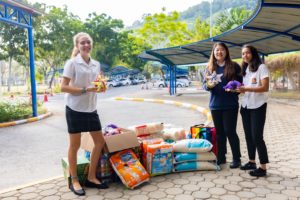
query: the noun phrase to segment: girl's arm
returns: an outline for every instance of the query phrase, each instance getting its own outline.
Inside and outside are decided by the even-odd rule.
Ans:
[[[267,77],[261,80],[261,85],[257,87],[245,87],[243,86],[238,89],[238,92],[242,93],[247,92],[258,92],[256,93],[268,92],[269,90],[269,77]]]
[[[82,88],[71,86],[69,85],[70,81],[70,78],[64,77],[63,78],[61,86],[61,91],[64,92],[72,94],[77,95],[83,94],[87,92],[97,92],[98,88],[96,87]]]

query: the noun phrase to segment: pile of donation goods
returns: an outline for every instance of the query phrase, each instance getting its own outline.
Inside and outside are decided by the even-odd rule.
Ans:
[[[137,186],[145,182],[149,181],[150,177],[164,174],[175,173],[186,171],[203,170],[221,170],[216,163],[216,155],[217,151],[216,138],[216,133],[215,128],[202,125],[196,125],[191,127],[189,131],[174,126],[161,123],[148,123],[146,124],[136,125],[125,128],[121,128],[113,124],[107,125],[103,131],[106,144],[105,148],[100,157],[97,170],[97,177],[105,182],[113,182],[121,180],[124,185],[128,188],[133,189]],[[78,158],[78,175],[81,183],[84,184],[86,178],[90,155],[93,148],[93,142],[90,134],[82,134],[81,148],[85,150],[85,158]],[[68,166],[66,159],[62,159],[65,178],[68,178]]]

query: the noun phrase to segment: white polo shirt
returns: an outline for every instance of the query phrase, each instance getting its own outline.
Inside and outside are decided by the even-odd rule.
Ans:
[[[92,59],[90,61],[88,64],[84,61],[79,53],[77,56],[67,61],[64,67],[63,77],[70,78],[70,86],[78,87],[81,88],[86,87],[91,87],[93,82],[97,77],[100,73],[100,63]],[[94,92],[88,92],[84,94],[78,94],[76,95],[68,93],[65,94],[66,105],[73,110],[80,112],[92,112],[96,110],[97,100],[97,94]]]
[[[269,71],[266,66],[267,65],[261,64],[256,72],[251,72],[248,67],[246,70],[246,74],[243,78],[243,83],[245,87],[251,87],[253,88],[261,86],[261,82],[264,78],[269,77]],[[243,108],[254,109],[258,108],[267,102],[268,96],[267,97],[267,92],[260,92],[262,93],[254,92],[245,92],[241,104]]]

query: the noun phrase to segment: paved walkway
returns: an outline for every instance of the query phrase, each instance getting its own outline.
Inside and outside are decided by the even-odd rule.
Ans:
[[[245,172],[238,169],[233,170],[228,168],[228,164],[224,166],[222,170],[217,172],[213,171],[202,171],[179,173],[175,173],[151,178],[150,182],[141,186],[134,190],[128,190],[120,183],[111,184],[109,189],[105,190],[89,189],[86,190],[87,194],[85,197],[78,197],[72,194],[66,186],[66,181],[62,178],[57,178],[0,194],[0,199],[4,200],[23,199],[42,199],[46,200],[71,199],[101,200],[102,199],[129,199],[133,200],[156,199],[178,199],[182,200],[197,199],[226,199],[230,200],[241,199],[256,199],[285,200],[283,199],[295,200],[300,199],[300,121],[300,106],[284,104],[270,100],[268,107],[267,120],[265,130],[265,138],[269,152],[270,162],[268,172],[268,176],[264,178],[255,178],[251,177]],[[157,91],[151,90],[136,94],[132,94],[131,97],[166,99],[194,104],[201,106],[206,107],[208,99],[208,95],[199,91],[198,94],[186,92],[180,96],[172,97],[165,95],[165,91]],[[240,137],[242,154],[244,163],[246,160],[246,148],[240,118],[239,116],[238,129],[238,133]],[[231,160],[230,152],[228,152],[228,161]]]

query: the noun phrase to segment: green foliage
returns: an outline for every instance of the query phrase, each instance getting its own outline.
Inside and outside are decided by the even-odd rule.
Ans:
[[[93,48],[93,56],[98,60],[111,66],[113,64],[116,57],[121,54],[122,49],[120,47],[120,40],[118,30],[122,29],[124,25],[122,21],[120,20],[113,19],[105,14],[97,15],[96,13],[92,13],[84,24],[86,31],[90,34],[94,41]]]
[[[203,21],[203,22],[199,19],[201,18],[197,18],[195,21],[193,30],[192,31],[192,39],[188,42],[194,42],[206,39],[210,37],[210,26],[207,22]],[[220,29],[219,31],[218,27],[213,27],[212,31],[212,35],[214,36],[220,34]]]
[[[151,46],[154,48],[161,48],[179,45],[183,44],[188,42],[192,36],[190,32],[188,31],[186,22],[179,21],[180,14],[177,12],[173,12],[169,14],[160,13],[152,15],[145,16],[144,21],[143,27],[135,31],[135,36],[145,40],[149,46]]]
[[[35,71],[35,76],[36,82],[41,84],[43,81],[43,75],[37,71]]]
[[[61,92],[61,88],[60,84],[55,84],[54,89],[53,87],[53,92],[56,93],[60,93]]]
[[[32,116],[32,109],[31,105],[28,101],[22,100],[16,100],[12,101],[1,101],[0,104],[0,123],[29,118]],[[40,114],[45,113],[48,111],[40,106],[38,108],[38,113]]]
[[[221,32],[224,32],[233,29],[238,26],[242,24],[243,22],[249,18],[252,13],[252,11],[248,10],[244,7],[236,7],[238,8],[234,8],[227,10],[225,10],[219,17],[216,22],[216,26],[218,26],[219,27]]]
[[[44,76],[50,71],[56,71],[59,66],[63,65],[70,56],[72,52],[73,46],[73,36],[77,33],[83,30],[83,25],[79,18],[71,13],[69,13],[66,7],[64,9],[53,7],[51,5],[49,12],[41,17],[41,23],[36,27],[35,36],[35,42],[36,46],[35,50],[36,58],[43,61],[44,64],[41,67],[42,73]],[[49,86],[50,88],[52,83],[51,81]],[[55,75],[53,72],[53,76]]]

